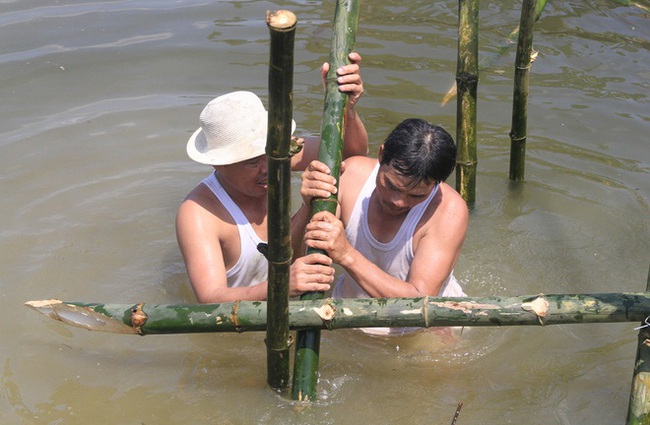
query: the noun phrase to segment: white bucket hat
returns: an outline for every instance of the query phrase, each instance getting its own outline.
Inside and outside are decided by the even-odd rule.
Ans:
[[[187,143],[187,154],[193,160],[200,163],[210,165],[227,165],[247,160],[265,154],[268,114],[258,96],[248,91],[236,91],[218,97],[209,102],[200,115],[200,128],[196,130]],[[292,135],[295,128],[295,122],[292,121]]]

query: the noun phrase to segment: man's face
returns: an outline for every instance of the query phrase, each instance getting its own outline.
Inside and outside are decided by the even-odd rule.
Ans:
[[[393,216],[398,216],[406,214],[416,205],[425,200],[436,186],[435,182],[428,183],[421,181],[415,184],[413,179],[402,175],[389,165],[382,164],[379,169],[376,180],[376,189],[377,199],[384,213]]]
[[[221,177],[227,181],[228,185],[249,196],[256,197],[266,195],[268,187],[267,184],[267,158],[265,154],[260,156],[244,161],[233,164],[215,167],[219,172]]]

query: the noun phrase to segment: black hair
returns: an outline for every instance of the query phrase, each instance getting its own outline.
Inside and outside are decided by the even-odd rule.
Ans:
[[[414,179],[413,184],[434,182],[439,183],[445,181],[452,172],[455,166],[457,150],[454,140],[448,132],[439,126],[433,125],[422,119],[410,118],[403,121],[394,128],[385,140],[381,162],[382,165],[389,165],[396,169],[401,175]]]

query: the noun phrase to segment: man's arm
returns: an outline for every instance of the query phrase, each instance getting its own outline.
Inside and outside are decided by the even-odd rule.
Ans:
[[[267,299],[267,281],[261,282],[250,286],[228,287],[224,254],[219,240],[230,236],[224,234],[224,226],[209,210],[210,200],[201,197],[201,188],[200,186],[180,205],[176,220],[176,231],[179,247],[183,257],[193,290],[199,303],[211,303],[232,302],[237,300],[260,301]],[[332,262],[327,256],[320,254],[313,254],[299,258],[293,263],[290,270],[290,296],[294,297],[308,291],[328,291],[334,276],[334,269],[330,266]]]
[[[368,136],[364,125],[356,110],[356,106],[364,91],[363,82],[360,75],[360,65],[362,58],[358,53],[354,52],[349,54],[349,58],[352,63],[337,70],[339,88],[340,92],[349,93],[348,101],[346,108],[344,141],[342,155],[343,159],[353,156],[359,155],[364,156],[368,154]],[[326,64],[328,66],[323,66],[324,79],[330,66]]]
[[[357,52],[352,52],[349,56],[351,64],[340,67],[337,71],[337,81],[340,91],[349,94],[348,100],[346,108],[344,140],[342,154],[343,159],[356,155],[366,155],[368,152],[368,136],[364,125],[356,111],[356,106],[364,91],[363,82],[359,73],[360,69],[361,56]],[[305,169],[311,161],[317,158],[319,146],[319,137],[310,137],[306,139],[302,150],[292,157],[292,169],[295,171],[301,171]],[[325,77],[329,69],[329,64],[325,63],[321,69],[321,75],[325,83]]]
[[[198,302],[203,303],[211,303],[230,302],[238,300],[265,300],[267,295],[267,282],[262,282],[252,286],[231,288],[227,286],[226,268],[222,249],[219,240],[220,225],[216,221],[214,215],[201,205],[201,200],[191,196],[180,205],[176,219],[176,232],[178,244],[183,257],[192,287]]]

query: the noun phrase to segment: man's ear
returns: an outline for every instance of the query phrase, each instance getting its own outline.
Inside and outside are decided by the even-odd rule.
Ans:
[[[378,155],[378,159],[379,163],[381,163],[383,156],[384,148],[384,144],[380,145]]]

